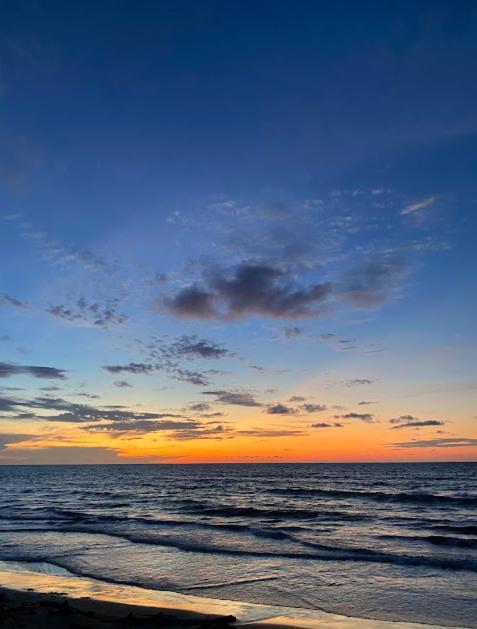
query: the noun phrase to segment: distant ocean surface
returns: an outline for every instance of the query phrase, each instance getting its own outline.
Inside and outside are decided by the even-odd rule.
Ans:
[[[62,466],[0,467],[0,559],[27,562],[45,561],[74,573],[104,580],[217,598],[324,610],[351,616],[477,627],[477,463],[441,464],[319,464]]]

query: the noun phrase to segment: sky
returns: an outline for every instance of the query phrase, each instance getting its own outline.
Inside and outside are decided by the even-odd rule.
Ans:
[[[43,0],[4,1],[0,29],[0,464],[393,461],[477,461],[476,229],[477,225],[477,8],[474,2],[430,2],[213,1],[109,1],[77,3]]]

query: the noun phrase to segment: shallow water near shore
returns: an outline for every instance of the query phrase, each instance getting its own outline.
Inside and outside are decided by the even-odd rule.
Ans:
[[[23,562],[46,562],[69,572],[104,581],[215,599],[314,610],[359,617],[477,628],[477,464],[406,464],[372,465],[292,464],[288,465],[177,465],[0,467],[0,480],[4,489],[0,502],[0,559]]]

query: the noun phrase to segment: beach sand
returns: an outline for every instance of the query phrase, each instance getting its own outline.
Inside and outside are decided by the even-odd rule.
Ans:
[[[304,629],[430,629],[432,625],[353,618],[314,610],[297,609],[219,600],[108,583],[72,575],[65,576],[38,573],[18,566],[5,570],[6,562],[0,562],[0,627],[12,629],[17,627],[55,629],[66,628],[77,629],[89,627],[94,629],[136,627],[146,628],[195,629],[219,629],[227,627],[239,627],[243,629],[271,629],[275,627],[300,627]]]

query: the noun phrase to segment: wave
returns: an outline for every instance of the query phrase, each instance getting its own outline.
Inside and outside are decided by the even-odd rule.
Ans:
[[[425,493],[405,493],[407,492],[398,493],[374,491],[361,491],[315,488],[275,488],[271,492],[281,495],[304,497],[307,496],[320,496],[334,498],[369,499],[381,502],[391,502],[417,504],[436,506],[446,506],[469,507],[477,505],[477,496],[453,496]]]
[[[293,519],[330,518],[337,520],[362,521],[372,519],[371,516],[363,514],[355,514],[344,511],[327,511],[317,508],[310,508],[306,509],[285,507],[274,508],[270,507],[237,506],[220,504],[205,504],[198,501],[188,501],[189,506],[186,510],[187,513],[209,516],[228,517],[270,518],[287,519]]]
[[[387,535],[379,535],[380,539],[386,539],[413,542],[426,542],[433,545],[461,548],[477,548],[477,539],[473,539],[447,536],[441,535],[394,535],[391,534]]]
[[[275,551],[262,549],[249,549],[226,547],[215,544],[209,540],[195,539],[182,535],[177,537],[138,531],[123,531],[116,528],[106,529],[103,525],[100,529],[85,525],[79,526],[72,525],[61,529],[63,533],[102,535],[125,540],[132,543],[168,547],[188,552],[247,557],[256,557],[267,558],[350,562],[380,563],[398,565],[424,566],[430,568],[477,572],[477,560],[468,558],[440,557],[394,553],[364,548],[325,544],[297,539],[290,536],[289,541],[294,543],[294,549],[287,550],[283,548]],[[47,562],[52,560],[47,555],[42,554],[34,559]],[[7,552],[0,550],[0,559],[11,559]],[[37,532],[51,532],[50,528],[43,529],[31,529]],[[20,534],[28,532],[24,529],[19,529]]]

